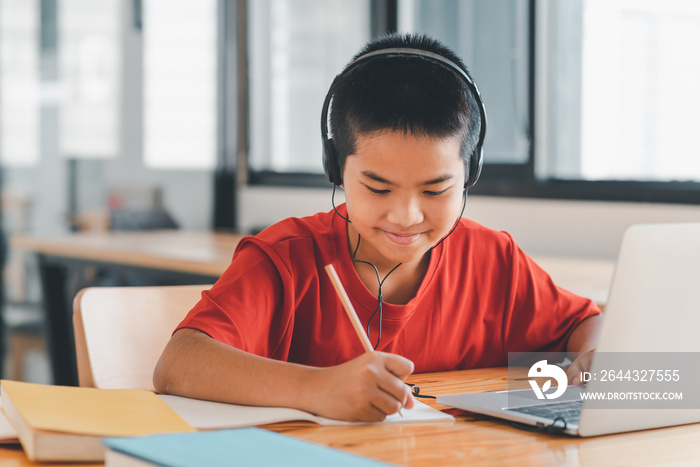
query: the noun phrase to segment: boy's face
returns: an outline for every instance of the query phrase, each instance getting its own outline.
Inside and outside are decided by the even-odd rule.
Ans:
[[[464,162],[460,156],[461,135],[442,138],[419,136],[392,131],[383,131],[358,136],[355,154],[347,157],[343,174],[343,181],[349,218],[351,222],[348,226],[351,242],[355,244],[357,233],[362,237],[358,258],[370,261],[380,268],[392,267],[398,263],[407,263],[421,259],[429,249],[451,230],[460,212],[465,176]]]

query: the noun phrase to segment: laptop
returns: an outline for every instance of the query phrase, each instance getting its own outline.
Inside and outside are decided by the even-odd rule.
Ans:
[[[639,360],[641,351],[650,357],[675,358],[696,358],[700,349],[698,334],[700,327],[700,223],[638,224],[628,227],[624,233],[616,265],[597,349],[592,361],[591,374],[603,375],[606,355],[634,355]],[[680,406],[673,408],[618,408],[620,404],[610,403],[602,408],[583,394],[610,390],[610,382],[589,376],[585,385],[569,386],[561,397],[551,399],[535,397],[536,388],[527,389],[441,396],[436,399],[438,403],[543,429],[584,437],[700,422],[700,405]],[[676,374],[687,380],[699,367],[678,361]],[[534,364],[527,376],[533,376]],[[545,365],[551,368],[552,364],[542,361]]]

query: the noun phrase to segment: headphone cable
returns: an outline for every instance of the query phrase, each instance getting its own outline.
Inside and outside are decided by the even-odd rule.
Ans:
[[[378,334],[374,349],[377,349],[381,338],[383,315],[383,284],[392,272],[404,263],[399,263],[395,266],[382,278],[381,278],[377,267],[372,263],[367,261],[356,259],[356,255],[359,249],[361,240],[361,236],[358,232],[358,238],[356,246],[352,254],[351,258],[353,262],[362,263],[371,266],[374,270],[377,278],[378,286],[378,305],[370,317],[367,324],[366,329],[367,336],[370,337],[370,330],[371,322],[379,311],[379,319]],[[460,213],[451,230],[427,251],[429,252],[443,242],[446,238],[450,236],[459,224],[459,222],[465,210],[466,205],[467,189],[465,188],[463,194],[463,201]],[[336,185],[334,182],[332,196],[332,205],[336,214],[348,223],[352,223],[349,218],[342,215],[338,210],[335,204],[334,199]]]
[[[434,245],[427,251],[431,251],[439,245],[453,233],[453,231],[457,228],[465,210],[466,205],[466,201],[468,190],[466,187],[463,192],[463,200],[462,207],[460,213],[451,230]]]
[[[339,213],[339,212],[335,204],[334,199],[336,188],[336,183],[333,183],[332,200],[332,205],[334,210],[337,215],[346,221],[346,222],[351,223],[351,221],[346,217]]]
[[[356,262],[366,264],[370,266],[374,269],[378,283],[378,305],[370,317],[366,327],[366,332],[369,338],[370,332],[370,326],[373,319],[379,310],[379,323],[377,340],[374,346],[375,351],[377,349],[381,338],[383,311],[383,292],[382,290],[383,284],[390,274],[403,264],[399,263],[395,266],[385,275],[383,279],[380,279],[380,275],[377,267],[371,262],[356,259],[356,255],[361,241],[361,236],[358,232],[358,239],[357,244],[353,252],[352,257],[353,262]]]

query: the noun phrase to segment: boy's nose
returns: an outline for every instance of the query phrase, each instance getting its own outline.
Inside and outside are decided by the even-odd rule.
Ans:
[[[387,215],[387,220],[393,224],[402,227],[408,227],[422,223],[424,219],[423,212],[419,202],[414,198],[409,199],[403,199],[394,204]]]

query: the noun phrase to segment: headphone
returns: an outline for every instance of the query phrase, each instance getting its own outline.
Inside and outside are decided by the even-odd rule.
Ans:
[[[328,133],[328,112],[336,84],[340,77],[359,64],[379,57],[404,56],[418,56],[426,58],[436,63],[447,66],[463,78],[476,102],[480,116],[480,130],[479,137],[476,147],[469,157],[469,169],[466,173],[464,190],[468,189],[476,183],[480,175],[483,164],[483,146],[486,133],[486,111],[478,89],[473,81],[466,72],[452,61],[438,54],[426,50],[411,48],[388,48],[378,50],[362,55],[349,64],[342,72],[335,77],[325,98],[322,109],[321,122],[321,130],[323,149],[323,166],[327,178],[332,184],[340,186],[342,182],[342,174],[333,140]]]

